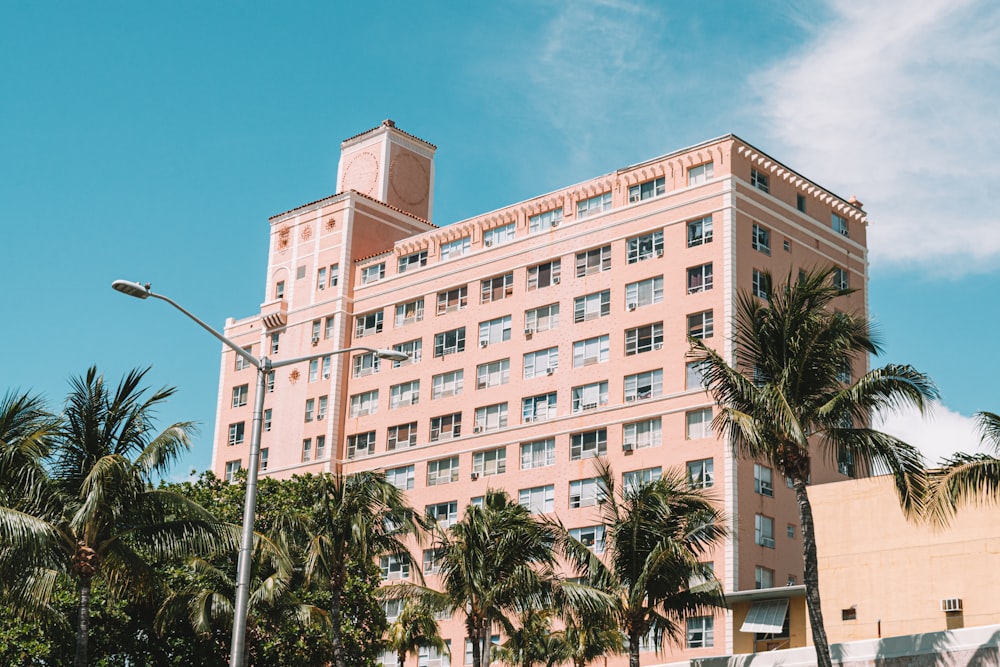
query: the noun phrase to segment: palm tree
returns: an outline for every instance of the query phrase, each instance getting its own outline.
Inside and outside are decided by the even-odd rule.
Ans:
[[[624,650],[623,637],[616,619],[609,613],[590,613],[583,611],[563,614],[564,628],[551,633],[546,644],[547,658],[546,663],[547,667],[568,662],[575,667],[584,667],[609,654],[619,654]]]
[[[443,593],[451,612],[464,614],[467,634],[472,643],[473,667],[489,666],[490,632],[499,625],[509,624],[512,615],[525,608],[540,607],[550,596],[554,575],[555,558],[552,549],[555,538],[554,530],[534,519],[528,509],[515,502],[503,491],[490,490],[485,494],[482,506],[471,505],[466,508],[463,518],[445,531],[438,529],[435,534],[434,546],[440,559]]]
[[[819,667],[830,667],[831,659],[820,607],[814,525],[807,489],[816,456],[829,461],[852,461],[858,475],[884,471],[893,475],[902,507],[910,515],[921,509],[926,483],[920,451],[894,437],[868,427],[873,412],[913,405],[922,411],[938,392],[930,379],[909,366],[893,364],[874,369],[851,381],[850,368],[880,348],[864,315],[837,311],[834,300],[851,292],[833,285],[833,268],[801,273],[797,281],[789,274],[785,284],[772,286],[764,301],[748,292],[739,293],[734,324],[735,363],[731,364],[702,340],[691,339],[690,359],[701,364],[704,380],[720,407],[712,426],[729,440],[738,458],[769,462],[792,483],[799,510],[807,606]],[[765,283],[771,286],[771,275],[765,274]]]
[[[172,557],[208,550],[216,544],[212,516],[180,495],[152,488],[153,478],[165,472],[171,463],[189,446],[190,423],[176,423],[157,435],[151,420],[157,406],[174,393],[172,388],[160,389],[147,398],[141,384],[146,371],[134,370],[127,374],[113,392],[92,366],[82,378],[73,378],[61,425],[55,433],[50,452],[40,448],[21,462],[22,479],[30,480],[30,492],[21,499],[7,498],[0,510],[0,539],[6,546],[0,553],[5,573],[18,566],[21,571],[21,592],[31,592],[38,607],[46,605],[57,574],[69,574],[76,582],[79,600],[74,667],[85,667],[87,660],[91,591],[94,580],[101,577],[111,595],[149,596],[158,584],[149,559]]]
[[[684,636],[682,625],[688,616],[710,613],[714,608],[726,605],[709,563],[702,562],[725,536],[724,520],[711,499],[700,489],[689,488],[686,478],[679,473],[668,471],[658,480],[616,490],[612,468],[604,461],[598,461],[597,467],[605,495],[600,505],[601,521],[605,528],[604,558],[565,533],[562,542],[563,551],[575,572],[585,578],[586,582],[613,600],[612,613],[629,641],[629,667],[639,667],[640,642],[648,636],[660,647],[664,639],[680,643]]]
[[[931,486],[926,512],[933,521],[943,525],[955,514],[963,503],[987,502],[1000,503],[1000,426],[1000,415],[990,412],[979,412],[977,416],[977,423],[983,443],[992,448],[997,456],[986,453],[958,453],[943,462],[943,467],[931,474]]]
[[[504,632],[508,638],[504,643],[493,648],[492,657],[514,667],[532,667],[537,664],[546,662],[552,648],[549,643],[552,614],[547,610],[528,608],[518,615],[517,624],[504,623]]]
[[[404,667],[407,655],[416,652],[421,648],[435,648],[440,654],[448,651],[448,645],[440,635],[435,615],[437,611],[428,600],[406,599],[400,614],[389,626],[386,633],[386,649],[396,653],[398,667]]]

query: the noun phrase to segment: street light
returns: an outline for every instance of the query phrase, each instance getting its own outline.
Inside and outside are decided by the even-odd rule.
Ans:
[[[117,280],[112,283],[113,289],[126,295],[142,299],[153,297],[169,303],[257,369],[257,383],[253,413],[245,498],[236,587],[230,661],[230,667],[244,667],[251,563],[260,452],[260,444],[266,380],[269,373],[277,368],[334,355],[358,351],[373,353],[380,359],[403,362],[410,358],[407,354],[391,349],[381,349],[359,346],[313,354],[275,362],[264,356],[257,358],[168,297],[152,292],[148,282],[144,285],[133,281]]]

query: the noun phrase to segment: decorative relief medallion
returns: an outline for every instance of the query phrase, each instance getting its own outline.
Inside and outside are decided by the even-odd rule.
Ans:
[[[394,194],[404,203],[411,206],[423,203],[427,200],[429,186],[429,176],[425,162],[408,153],[403,153],[394,159],[390,165],[389,184]]]
[[[290,230],[286,225],[278,229],[277,249],[284,250],[288,248],[290,240]]]
[[[289,380],[291,384],[295,384],[300,377],[300,373],[297,369],[293,369],[289,375]]]
[[[336,219],[332,216],[327,218],[325,222],[325,231],[331,231],[335,228],[336,224]]]
[[[312,229],[310,225],[304,225],[300,232],[300,236],[303,241],[308,241],[312,236]]]
[[[375,195],[379,165],[378,158],[370,152],[366,151],[353,156],[345,169],[343,189],[353,189],[371,197]]]

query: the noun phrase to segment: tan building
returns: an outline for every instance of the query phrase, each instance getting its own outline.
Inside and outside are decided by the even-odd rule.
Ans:
[[[714,557],[715,571],[730,593],[801,582],[800,538],[793,493],[769,467],[736,461],[710,429],[713,407],[695,368],[686,362],[688,334],[705,338],[731,357],[731,322],[738,290],[762,291],[761,270],[780,277],[814,265],[838,267],[837,280],[858,290],[843,305],[864,312],[867,297],[866,216],[858,202],[843,200],[731,134],[441,228],[431,224],[435,147],[386,123],[343,142],[336,194],[271,218],[265,300],[258,315],[227,322],[226,334],[258,354],[280,360],[330,350],[328,358],[276,371],[267,391],[262,448],[264,474],[280,476],[328,470],[381,469],[406,492],[412,505],[449,523],[488,488],[503,488],[537,513],[553,513],[599,551],[604,541],[595,506],[601,498],[591,457],[605,455],[623,481],[655,478],[668,468],[685,470],[692,484],[709,488],[733,521],[733,535]],[[254,372],[227,351],[223,360],[212,469],[223,477],[247,465]],[[732,652],[737,639],[723,614],[690,620],[687,646],[676,657]],[[351,346],[394,348],[410,355],[409,363],[380,363],[373,353],[334,354]],[[455,621],[442,627],[461,665],[462,627]],[[813,472],[816,483],[844,479],[845,463]],[[401,564],[387,561],[382,566],[388,579],[408,576]]]

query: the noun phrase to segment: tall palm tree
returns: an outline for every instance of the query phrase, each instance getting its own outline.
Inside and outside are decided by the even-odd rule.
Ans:
[[[610,654],[620,654],[624,649],[623,636],[616,618],[609,613],[571,612],[563,615],[564,628],[551,633],[546,644],[547,657],[545,664],[549,667],[556,664],[570,663],[574,667],[584,667]]]
[[[448,645],[440,635],[435,615],[437,611],[429,601],[415,598],[406,599],[399,615],[389,626],[386,633],[386,649],[396,653],[398,667],[404,667],[406,657],[422,648],[434,648],[440,653],[448,652]]]
[[[554,578],[555,557],[552,549],[555,538],[554,531],[534,518],[528,509],[515,502],[503,491],[490,490],[485,494],[482,506],[471,505],[467,507],[462,520],[453,524],[445,531],[438,529],[435,534],[434,545],[440,558],[443,593],[452,612],[464,614],[467,634],[472,643],[473,667],[481,667],[490,665],[490,633],[503,622],[510,623],[511,617],[519,610],[532,607],[541,607],[550,595]]]
[[[725,536],[724,519],[711,498],[700,489],[689,488],[686,478],[678,472],[666,471],[660,480],[616,489],[613,472],[607,461],[598,461],[597,466],[605,496],[600,506],[601,521],[605,528],[604,558],[567,534],[563,536],[562,548],[573,569],[595,588],[606,593],[614,601],[612,612],[629,641],[629,667],[639,667],[640,642],[648,636],[660,647],[665,639],[680,643],[685,635],[682,629],[687,616],[707,614],[726,604],[709,564],[702,562]]]
[[[819,667],[830,667],[831,659],[820,607],[815,532],[807,487],[816,457],[830,461],[852,460],[858,475],[882,472],[893,474],[901,504],[910,516],[920,510],[927,484],[919,450],[892,436],[869,428],[872,413],[912,405],[923,411],[938,392],[930,379],[909,366],[892,364],[873,369],[852,380],[850,369],[880,348],[864,315],[836,310],[837,298],[852,292],[833,285],[833,269],[819,269],[803,273],[794,281],[790,273],[784,284],[771,286],[764,301],[748,292],[739,293],[734,324],[735,361],[731,363],[702,340],[691,339],[690,359],[701,364],[704,380],[720,407],[712,426],[730,442],[738,458],[768,462],[791,481],[799,509],[807,606]],[[765,284],[772,285],[770,274],[765,274]]]
[[[50,452],[41,450],[23,464],[33,487],[21,500],[8,498],[0,510],[0,541],[6,545],[0,552],[5,572],[20,566],[24,590],[34,593],[37,605],[47,604],[57,574],[69,574],[77,584],[79,600],[74,667],[85,667],[87,660],[91,591],[94,580],[101,577],[111,595],[147,596],[156,589],[157,579],[148,559],[180,556],[215,547],[214,521],[208,513],[182,496],[153,488],[152,483],[189,445],[190,423],[177,423],[155,434],[152,419],[156,407],[175,392],[172,388],[163,388],[147,397],[141,383],[147,371],[131,370],[114,389],[108,387],[93,366],[83,377],[73,378],[61,425],[55,433]]]
[[[940,524],[946,523],[964,503],[988,502],[1000,503],[1000,431],[1000,415],[990,412],[979,412],[977,416],[977,423],[983,443],[995,451],[995,456],[988,453],[958,453],[943,462],[943,467],[933,472],[931,478],[931,487],[926,512],[931,519]]]

